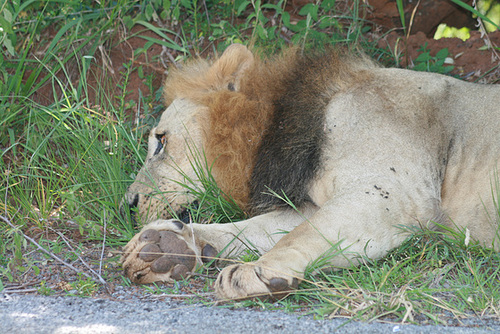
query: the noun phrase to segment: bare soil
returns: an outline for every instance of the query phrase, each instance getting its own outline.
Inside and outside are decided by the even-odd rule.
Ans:
[[[479,81],[485,83],[497,83],[500,79],[499,63],[500,31],[484,35],[477,31],[472,31],[470,40],[465,41],[455,38],[433,39],[434,32],[440,23],[445,23],[451,26],[476,28],[477,21],[468,12],[447,0],[432,0],[406,1],[405,12],[406,25],[409,29],[409,35],[403,29],[395,0],[369,0],[360,14],[373,29],[366,36],[377,43],[378,47],[385,48],[400,59],[399,66],[411,68],[419,53],[418,49],[426,43],[431,55],[435,55],[440,49],[447,48],[455,67],[451,74],[468,81]],[[157,34],[141,26],[136,26],[130,31],[119,31],[109,45],[101,49],[92,63],[89,79],[89,101],[95,100],[95,90],[104,89],[112,96],[121,94],[120,85],[124,79],[125,64],[130,64],[135,70],[130,73],[128,85],[129,89],[126,100],[138,102],[140,94],[147,96],[157,91],[168,74],[168,69],[173,63],[178,53],[155,44],[139,55],[134,55],[135,51],[144,48],[147,42],[141,35],[162,40]],[[34,95],[35,101],[45,105],[53,101],[52,85],[48,83]],[[295,0],[286,5],[292,21],[300,18],[297,14],[301,7],[313,0]],[[338,1],[339,9],[346,11],[351,9],[348,1]],[[78,71],[75,67],[72,71],[68,71],[76,83],[80,76]],[[152,78],[152,91],[148,86],[145,79],[149,74]],[[210,56],[210,47],[200,51],[202,56]],[[58,31],[45,31],[46,37],[54,36]],[[39,45],[35,54],[43,51],[43,45]],[[138,67],[143,69],[142,79],[139,74]],[[176,37],[171,35],[172,40],[176,41]]]

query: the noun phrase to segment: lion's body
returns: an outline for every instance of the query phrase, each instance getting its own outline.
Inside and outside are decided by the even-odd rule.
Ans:
[[[203,256],[238,255],[249,244],[264,254],[256,263],[231,266],[222,271],[215,287],[220,297],[235,298],[283,291],[294,287],[308,263],[334,250],[344,249],[341,255],[331,257],[333,266],[343,266],[361,254],[376,258],[383,256],[407,237],[400,227],[444,225],[464,231],[486,246],[498,248],[499,225],[496,198],[498,182],[495,172],[500,154],[500,87],[470,84],[445,76],[394,69],[383,69],[362,58],[351,58],[334,53],[311,57],[300,56],[298,52],[291,52],[273,60],[259,61],[243,46],[232,46],[211,66],[204,62],[198,62],[172,75],[166,85],[167,100],[170,105],[151,134],[147,162],[126,197],[128,203],[137,203],[143,222],[170,217],[163,199],[152,196],[155,187],[165,193],[172,210],[178,211],[195,199],[177,184],[186,176],[197,178],[189,162],[188,143],[205,152],[215,178],[223,190],[256,217],[234,224],[185,226],[174,221],[156,221],[142,230],[169,231],[163,238],[175,244],[180,240],[188,251],[176,251],[196,256],[199,263]],[[195,262],[184,263],[166,255],[144,261],[144,245],[161,244],[141,237],[142,233],[132,239],[125,249],[124,266],[127,274],[136,282],[176,279],[179,273],[191,270]],[[287,208],[281,200],[267,194],[269,189],[285,194],[297,205],[302,214]],[[157,143],[165,135],[168,142],[162,149]]]

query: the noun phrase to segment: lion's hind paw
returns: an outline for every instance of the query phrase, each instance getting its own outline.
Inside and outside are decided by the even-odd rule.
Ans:
[[[219,299],[225,300],[229,299],[234,300],[250,299],[254,298],[265,299],[270,299],[274,300],[283,298],[298,288],[298,279],[295,277],[282,277],[284,273],[279,273],[273,270],[267,269],[253,263],[231,265],[226,268],[220,273],[215,284],[216,293]]]
[[[125,274],[133,283],[150,283],[160,281],[168,281],[180,280],[189,276],[189,273],[195,270],[197,263],[202,263],[196,251],[196,245],[191,245],[188,240],[192,239],[188,230],[182,222],[172,220],[170,221],[158,221],[148,225],[125,246],[123,255],[121,259]]]

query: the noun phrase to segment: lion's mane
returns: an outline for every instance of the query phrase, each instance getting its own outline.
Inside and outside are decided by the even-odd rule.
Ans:
[[[320,168],[321,153],[325,136],[324,122],[326,106],[337,92],[368,78],[365,69],[375,66],[372,62],[363,57],[346,56],[346,53],[332,50],[305,54],[296,47],[276,56],[270,57],[258,56],[248,68],[243,69],[240,79],[234,76],[246,55],[234,51],[230,61],[221,62],[198,59],[171,71],[164,87],[164,97],[167,104],[178,98],[188,98],[209,108],[208,114],[203,116],[204,152],[209,161],[214,161],[212,172],[220,188],[241,206],[253,214],[261,213],[285,205],[281,199],[269,195],[269,190],[285,195],[298,206],[309,200],[308,187]]]

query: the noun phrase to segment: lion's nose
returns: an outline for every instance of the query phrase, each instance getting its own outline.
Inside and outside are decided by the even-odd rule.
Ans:
[[[137,207],[139,200],[139,196],[140,195],[136,194],[132,197],[132,201],[129,201],[128,203],[130,211],[131,210],[137,208]]]
[[[126,194],[124,197],[120,206],[120,213],[122,217],[126,218],[130,218],[134,226],[137,226],[136,214],[136,210],[139,200],[139,195],[137,194]]]

